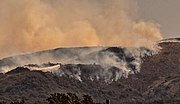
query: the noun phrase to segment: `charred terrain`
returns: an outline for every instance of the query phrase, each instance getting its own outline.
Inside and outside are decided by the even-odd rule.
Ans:
[[[141,57],[141,70],[139,71],[137,63],[135,65],[133,60],[140,62],[132,57],[123,57],[123,52],[120,48],[114,47],[101,50],[104,51],[110,51],[116,53],[118,58],[126,60],[128,68],[130,69],[128,77],[124,74],[127,72],[120,72],[118,67],[114,66],[108,67],[106,71],[104,72],[105,67],[101,65],[101,62],[97,63],[87,64],[88,63],[80,64],[58,64],[62,62],[53,64],[53,63],[44,64],[45,66],[49,66],[60,65],[61,69],[56,71],[50,71],[44,72],[40,70],[31,70],[32,67],[41,67],[31,63],[28,65],[29,63],[24,64],[31,55],[23,56],[16,56],[21,58],[21,60],[26,60],[20,66],[12,70],[5,73],[0,74],[0,101],[3,102],[3,101],[8,103],[20,99],[24,99],[26,103],[49,103],[45,101],[51,94],[56,93],[66,93],[68,92],[75,93],[79,96],[85,95],[87,94],[93,97],[96,102],[104,102],[107,98],[112,104],[147,103],[154,103],[171,104],[180,104],[180,42],[163,42],[158,45],[163,48],[156,54],[145,49],[147,54]],[[0,61],[0,67],[1,69],[7,66],[16,66],[13,60],[16,58],[7,58]],[[22,67],[23,64],[29,67]],[[78,59],[77,63],[80,60],[85,60],[83,59]],[[105,54],[101,53],[99,54],[102,56]],[[40,55],[41,57],[40,53],[35,53]],[[99,73],[104,73],[102,75]],[[151,54],[151,56],[148,55]]]

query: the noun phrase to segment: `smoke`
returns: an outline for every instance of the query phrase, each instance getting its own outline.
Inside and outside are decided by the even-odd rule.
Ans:
[[[114,46],[135,47],[144,46],[152,49],[153,42],[158,40],[162,38],[159,28],[156,24],[143,22],[138,22],[136,17],[137,11],[137,5],[135,0],[1,0],[0,5],[0,57],[4,57],[17,54],[28,53],[36,51],[49,49],[59,47],[67,47],[90,46]]]

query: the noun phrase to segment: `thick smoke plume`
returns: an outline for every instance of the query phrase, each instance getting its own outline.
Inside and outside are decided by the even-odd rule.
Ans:
[[[0,58],[12,55],[43,50],[59,47],[67,47],[90,46],[113,46],[136,47],[143,46],[151,48],[153,46],[153,42],[158,40],[162,38],[159,30],[157,25],[149,22],[138,22],[136,17],[137,11],[137,6],[135,0],[1,0],[0,3]]]

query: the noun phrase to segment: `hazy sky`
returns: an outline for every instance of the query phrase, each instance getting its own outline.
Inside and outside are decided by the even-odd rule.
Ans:
[[[140,17],[146,20],[148,20],[159,23],[160,24],[163,35],[163,37],[167,38],[168,37],[180,37],[180,0],[138,0],[139,9],[139,13]]]

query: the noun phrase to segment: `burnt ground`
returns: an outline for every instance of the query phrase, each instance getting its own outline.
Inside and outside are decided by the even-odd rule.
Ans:
[[[101,102],[106,100],[106,98],[110,100],[112,104],[126,104],[133,103],[131,104],[140,103],[147,103],[160,104],[158,103],[167,104],[180,104],[180,43],[159,43],[162,48],[160,53],[152,56],[144,58],[141,67],[141,72],[137,74],[128,76],[130,78],[123,78],[115,82],[108,84],[102,81],[96,81],[86,80],[82,82],[75,79],[64,76],[60,77],[49,72],[33,71],[19,67],[12,71],[5,74],[0,74],[0,101],[10,102],[16,100],[20,99],[24,99],[28,103],[32,103],[37,102],[47,103],[45,100],[50,94],[55,93],[73,92],[81,96],[85,94],[91,95],[97,102]],[[95,68],[93,69],[99,68],[94,66],[89,66],[83,65],[86,69],[91,68]]]

